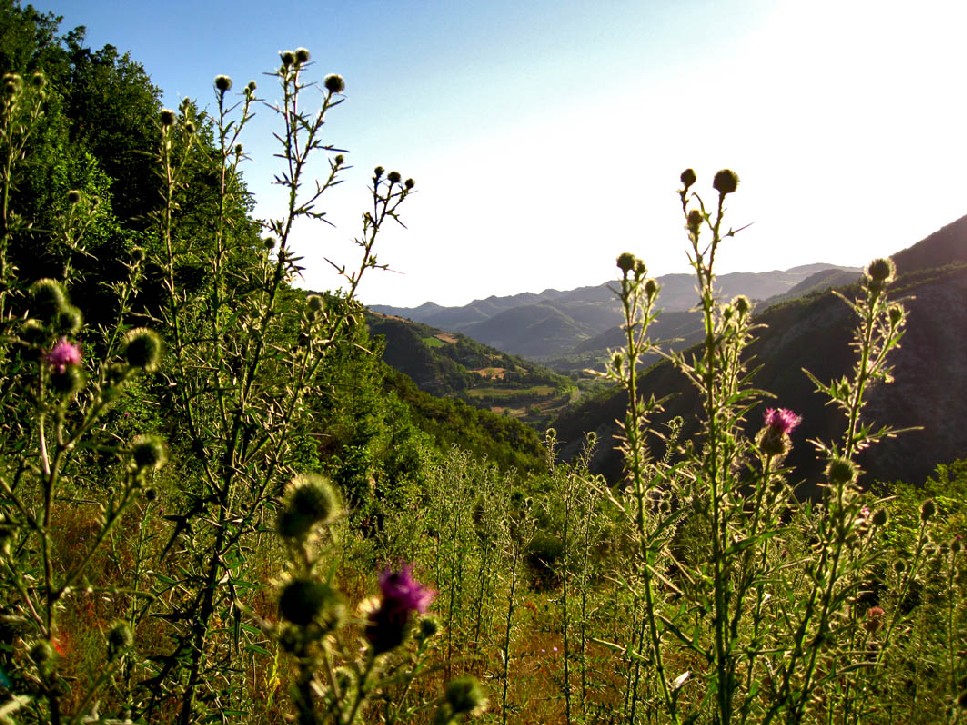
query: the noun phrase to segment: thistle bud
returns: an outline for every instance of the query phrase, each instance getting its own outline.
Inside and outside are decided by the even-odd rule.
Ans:
[[[743,316],[749,313],[751,309],[751,303],[748,297],[744,295],[739,295],[734,300],[734,305],[737,312]]]
[[[164,441],[159,436],[148,434],[141,434],[134,438],[131,445],[131,457],[137,469],[144,471],[157,471],[167,462],[167,453]]]
[[[697,177],[695,171],[689,168],[681,173],[680,179],[684,186],[684,190],[686,191],[697,181]]]
[[[32,312],[40,318],[52,321],[55,317],[66,305],[66,294],[60,282],[52,279],[42,279],[35,282],[30,286],[29,291],[32,298]]]
[[[306,301],[307,309],[313,313],[322,313],[325,309],[325,300],[321,295],[314,294],[307,296]]]
[[[331,483],[325,476],[318,474],[304,474],[295,476],[287,488],[283,508],[278,518],[277,529],[280,535],[288,539],[303,539],[316,525],[330,521],[339,511],[339,502]]]
[[[67,200],[69,204],[74,205],[81,201],[81,192],[77,190],[69,190],[67,196]]]
[[[223,94],[231,90],[233,84],[231,78],[226,75],[217,75],[214,80],[214,87],[218,92]]]
[[[46,336],[43,324],[34,319],[27,319],[22,325],[20,331],[20,336],[23,341],[29,344],[41,344]]]
[[[644,289],[645,293],[648,299],[654,299],[658,293],[659,287],[655,279],[651,278],[645,281]]]
[[[30,78],[30,82],[32,86],[36,89],[40,90],[44,88],[46,84],[46,79],[43,73],[39,71],[35,71]]]
[[[625,252],[618,256],[616,262],[617,266],[623,273],[627,274],[631,272],[635,269],[636,261],[636,257],[631,252]]]
[[[933,499],[927,499],[922,504],[920,510],[920,518],[922,522],[926,522],[933,518],[936,513],[936,505]]]
[[[175,111],[168,109],[162,109],[160,117],[162,127],[170,127],[174,125],[175,119]]]
[[[295,57],[296,63],[301,64],[305,64],[310,60],[311,56],[310,51],[304,47],[300,47],[295,50]]]
[[[248,82],[246,87],[246,91],[249,95],[254,94],[257,88],[256,81],[252,80]]]
[[[872,261],[867,267],[866,272],[867,282],[870,288],[878,290],[883,288],[894,280],[896,275],[896,269],[895,264],[891,258],[881,258]]]
[[[29,652],[30,659],[40,668],[52,660],[54,656],[54,650],[50,643],[46,641],[37,641],[31,648]]]
[[[296,579],[285,585],[279,599],[279,611],[283,619],[297,626],[305,627],[311,624],[316,624],[325,632],[330,632],[342,622],[345,616],[345,605],[341,595],[330,585],[307,579]]]
[[[289,50],[284,51],[280,51],[280,55],[283,67],[286,68],[292,66],[295,61],[295,54]]]
[[[73,305],[67,304],[55,317],[55,326],[58,332],[64,334],[73,334],[79,331],[83,323],[83,317],[80,309]]]
[[[886,525],[888,521],[888,514],[886,510],[881,508],[882,509],[878,509],[874,512],[871,520],[874,526],[881,527]]]
[[[129,649],[133,643],[133,635],[130,626],[125,622],[119,622],[113,626],[109,633],[107,638],[108,646],[108,657],[111,661],[118,655]]]
[[[130,366],[148,372],[155,372],[159,366],[163,346],[160,336],[155,332],[147,328],[136,328],[129,331],[125,336],[122,342],[122,353]]]
[[[384,168],[381,166],[377,166],[374,170],[374,176],[377,180],[383,176],[384,172]]]
[[[486,708],[487,701],[480,683],[474,676],[465,675],[456,678],[446,685],[445,700],[454,715],[478,713]]]
[[[343,154],[337,154],[334,158],[334,162],[335,166],[341,166],[343,165],[345,160]]]
[[[828,462],[826,469],[826,477],[830,484],[837,485],[843,485],[854,481],[857,473],[855,464],[847,458],[835,457]]]
[[[736,173],[728,169],[724,169],[716,173],[713,182],[713,188],[723,196],[736,191],[739,180]]]
[[[692,209],[694,210],[689,211],[686,218],[687,228],[692,235],[697,234],[704,220],[704,216],[700,211]]]
[[[323,82],[325,89],[331,93],[343,93],[345,89],[345,82],[342,76],[338,74],[330,74],[325,77]]]
[[[50,384],[54,392],[68,399],[72,399],[79,393],[83,386],[85,381],[85,376],[82,370],[72,364],[61,369],[52,370],[50,378]]]
[[[387,180],[392,184],[396,184],[401,183],[402,179],[400,172],[396,171],[391,171],[387,176]]]

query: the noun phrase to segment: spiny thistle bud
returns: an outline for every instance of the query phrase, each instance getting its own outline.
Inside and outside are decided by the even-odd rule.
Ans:
[[[441,626],[439,620],[435,617],[429,616],[423,618],[420,623],[420,631],[419,636],[424,640],[429,639],[435,636],[440,632]]]
[[[874,526],[881,527],[886,525],[888,521],[888,514],[886,510],[881,508],[875,511],[872,516],[871,521]]]
[[[52,279],[42,279],[33,283],[29,289],[32,300],[32,312],[40,318],[50,321],[66,306],[66,294],[60,282]]]
[[[843,485],[854,481],[857,473],[856,467],[854,463],[848,459],[840,457],[834,457],[829,460],[826,469],[826,477],[830,484],[837,485]]]
[[[139,264],[144,261],[145,257],[145,253],[143,249],[139,247],[135,247],[137,248],[132,249],[130,255],[132,263]]]
[[[629,252],[626,252],[619,255],[616,261],[617,266],[623,273],[627,274],[631,272],[635,269],[636,261],[637,261],[635,255]]]
[[[175,111],[168,109],[162,109],[160,117],[162,127],[170,127],[174,125],[175,119]]]
[[[217,75],[214,80],[214,88],[220,93],[225,93],[231,90],[233,83],[231,78],[226,75]]]
[[[920,510],[920,518],[922,522],[926,522],[933,518],[936,513],[936,505],[933,499],[927,499],[922,504]]]
[[[135,368],[141,369],[147,372],[154,372],[158,369],[161,357],[163,345],[160,336],[155,332],[147,328],[133,328],[123,337],[121,350],[128,364]]]
[[[284,505],[277,522],[277,529],[280,535],[288,539],[300,539],[306,536],[316,525],[328,522],[339,512],[340,506],[337,496],[329,479],[320,474],[304,474],[295,476],[286,489]]]
[[[471,675],[464,675],[456,678],[447,684],[445,695],[445,700],[454,715],[475,714],[482,712],[486,707],[487,701],[479,681]]]
[[[345,89],[345,82],[342,76],[338,74],[330,74],[325,77],[323,82],[325,89],[331,93],[343,93]]]
[[[650,278],[645,281],[644,290],[646,295],[648,299],[654,299],[657,294],[659,290],[659,286],[655,279]]]
[[[311,56],[310,51],[304,47],[300,47],[295,50],[295,59],[298,64],[305,64],[310,60]]]
[[[682,172],[680,179],[683,184],[686,192],[691,185],[693,185],[697,181],[697,177],[695,171],[689,168]]]
[[[891,258],[880,258],[872,261],[867,267],[866,272],[869,281],[881,287],[895,280],[896,270],[895,264]]]
[[[402,179],[400,172],[396,171],[390,171],[387,176],[387,180],[392,184],[396,184],[401,183]]]
[[[308,579],[295,579],[286,584],[280,596],[279,609],[282,618],[295,625],[304,627],[316,623],[325,632],[333,631],[345,617],[345,604],[339,592],[329,585]]]
[[[689,211],[686,218],[687,229],[692,234],[697,234],[704,220],[704,216],[700,211],[692,209],[694,210]]]
[[[49,662],[54,657],[54,650],[50,643],[46,641],[37,641],[31,648],[29,652],[30,659],[38,666],[42,666]]]
[[[338,167],[343,165],[345,160],[343,154],[338,154],[333,158],[334,165]]]
[[[118,655],[129,649],[133,643],[133,635],[130,626],[125,622],[118,622],[112,628],[108,634],[107,640],[108,644],[108,658],[113,659]]]
[[[239,143],[235,145],[234,150],[236,156],[242,156],[243,152],[243,144]]]
[[[744,295],[739,295],[734,299],[733,303],[736,310],[742,316],[748,314],[751,309],[751,303],[748,297]]]
[[[43,324],[37,320],[33,319],[28,319],[21,325],[20,336],[23,341],[29,344],[40,344],[44,339],[46,335]]]
[[[898,303],[893,303],[888,308],[888,316],[892,327],[896,328],[904,319],[904,307]]]
[[[85,380],[84,374],[77,366],[68,366],[60,370],[55,369],[51,374],[50,379],[51,388],[58,394],[66,398],[71,399],[77,395],[83,387]]]
[[[313,313],[322,313],[325,309],[325,300],[321,295],[311,294],[306,299],[307,309]]]
[[[194,134],[195,130],[195,124],[191,121],[186,121],[183,125],[184,130],[186,134],[190,135]]]
[[[153,487],[145,488],[142,494],[143,498],[150,503],[156,501],[158,497],[158,493],[157,489]]]
[[[8,72],[2,77],[4,90],[6,94],[11,96],[16,94],[22,89],[22,77],[17,73],[10,73]]]
[[[35,71],[30,78],[30,82],[32,86],[36,89],[43,89],[46,84],[46,79],[43,73],[39,71]]]
[[[267,237],[263,239],[263,246],[267,251],[271,251],[275,246],[275,239],[271,237]]]
[[[713,188],[723,196],[736,191],[739,180],[736,173],[728,169],[717,171],[713,181]]]
[[[404,186],[407,191],[409,191],[413,189],[415,185],[415,181],[411,178],[409,178],[404,181]]]
[[[80,309],[72,305],[67,305],[56,315],[55,326],[58,332],[65,334],[73,334],[79,331],[83,323],[83,317]]]
[[[290,67],[295,61],[295,55],[293,51],[287,50],[285,51],[281,51],[280,55],[283,67],[286,68]]]
[[[67,200],[69,204],[74,205],[81,201],[81,192],[77,190],[69,190],[67,196]]]
[[[250,80],[246,87],[246,92],[250,95],[254,93],[257,89],[257,85],[254,80]]]
[[[167,450],[163,439],[157,435],[147,434],[141,434],[134,438],[131,445],[131,454],[133,462],[139,470],[148,471],[157,471],[167,462]]]
[[[647,269],[644,261],[637,258],[635,266],[635,276],[639,278],[644,277],[647,273]]]

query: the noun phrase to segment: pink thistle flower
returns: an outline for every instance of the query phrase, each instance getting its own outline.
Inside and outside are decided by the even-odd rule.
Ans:
[[[776,409],[768,408],[765,412],[764,419],[765,425],[770,428],[772,433],[776,435],[786,435],[791,433],[801,422],[802,418],[792,411],[787,409],[781,408]]]
[[[62,337],[44,356],[45,361],[49,363],[54,371],[63,374],[69,366],[78,365],[81,361],[81,353],[80,346],[74,343],[69,342],[66,337]]]
[[[406,564],[399,572],[384,571],[379,580],[382,596],[382,600],[378,609],[373,613],[365,630],[366,639],[371,643],[376,654],[385,653],[401,644],[414,612],[424,614],[436,595],[435,591],[419,583],[412,577],[412,566]]]

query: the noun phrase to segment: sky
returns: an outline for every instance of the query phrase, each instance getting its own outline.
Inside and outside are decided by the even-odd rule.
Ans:
[[[312,51],[311,79],[339,72],[346,80],[345,102],[329,115],[326,141],[346,151],[352,168],[324,205],[334,226],[300,226],[296,246],[306,268],[299,285],[319,291],[339,284],[326,259],[352,266],[373,167],[380,165],[416,180],[415,192],[400,210],[404,228],[391,229],[377,244],[377,259],[392,271],[368,273],[359,292],[363,303],[412,307],[428,301],[456,306],[487,297],[600,284],[616,278],[615,257],[628,250],[642,258],[653,275],[688,271],[687,246],[678,194],[680,171],[692,166],[698,174],[697,190],[711,200],[714,172],[731,167],[740,177],[739,191],[729,198],[727,224],[750,227],[722,244],[718,272],[776,270],[819,261],[856,266],[907,247],[967,212],[967,125],[962,101],[967,67],[967,4],[959,0],[491,0],[366,0],[269,2],[265,0],[35,0],[34,7],[63,16],[62,31],[84,24],[91,48],[110,43],[140,62],[172,108],[187,96],[214,110],[213,77],[228,74],[239,90],[253,78],[266,102],[280,97],[267,72],[278,67],[280,50],[304,47]],[[261,219],[279,214],[272,112],[263,107],[242,141],[251,160],[243,168]]]

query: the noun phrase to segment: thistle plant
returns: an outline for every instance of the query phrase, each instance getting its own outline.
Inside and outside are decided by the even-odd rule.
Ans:
[[[843,298],[859,319],[853,345],[858,358],[852,375],[829,384],[813,381],[844,414],[847,426],[841,443],[812,442],[827,463],[822,500],[799,504],[783,464],[801,417],[785,407],[768,407],[758,428],[753,415],[767,394],[756,389],[749,348],[756,331],[751,302],[742,296],[725,303],[717,298],[714,273],[717,250],[742,230],[725,227],[726,199],[738,189],[738,175],[727,169],[714,175],[715,202],[710,206],[693,190],[697,175],[691,169],[682,173],[680,197],[704,327],[704,342],[694,350],[666,356],[695,388],[701,409],[695,442],[679,448],[649,422],[663,402],[644,398],[638,387],[638,361],[654,348],[646,332],[655,317],[658,291],[642,261],[627,253],[617,259],[622,278],[617,294],[624,310],[625,347],[615,353],[606,375],[621,385],[629,397],[621,434],[627,485],[610,498],[629,524],[635,553],[633,575],[623,579],[641,616],[630,644],[610,643],[629,665],[625,713],[629,723],[659,707],[669,723],[708,718],[714,722],[802,722],[816,706],[818,692],[825,693],[827,713],[843,704],[833,684],[849,681],[867,662],[857,660],[856,648],[864,627],[852,613],[883,552],[875,542],[885,523],[882,503],[859,490],[856,453],[897,431],[873,428],[862,416],[870,386],[891,380],[888,356],[899,344],[906,318],[902,304],[888,300],[885,292],[895,273],[890,260],[873,261],[864,275],[860,300]],[[896,630],[888,624],[877,641],[881,658]],[[645,435],[665,447],[665,458],[655,460]]]

